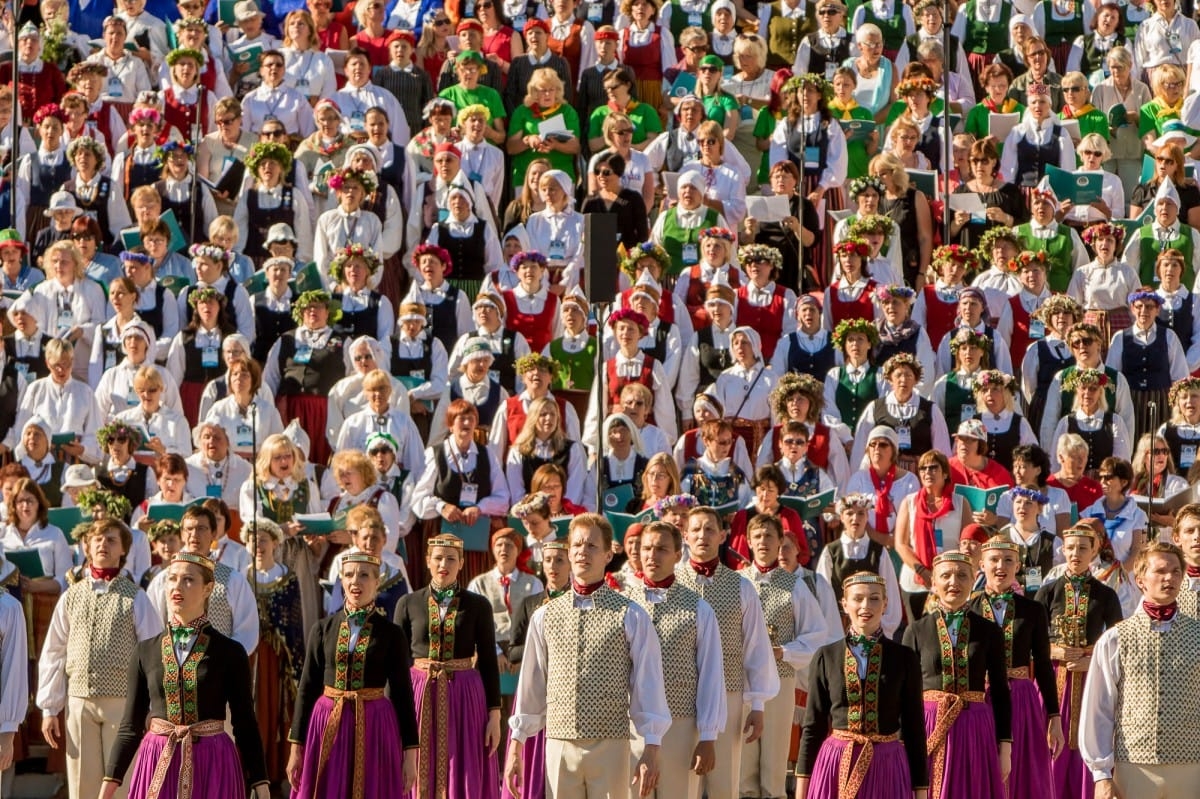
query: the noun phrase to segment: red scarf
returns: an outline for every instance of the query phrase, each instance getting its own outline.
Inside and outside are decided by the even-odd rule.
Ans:
[[[1178,605],[1175,601],[1167,605],[1155,605],[1143,599],[1142,607],[1146,614],[1153,620],[1159,622],[1169,621],[1174,618],[1178,610]]]
[[[599,589],[603,585],[605,584],[605,580],[589,584],[581,584],[573,578],[571,580],[574,591],[581,596],[589,596]]]
[[[109,568],[99,568],[89,564],[89,571],[93,580],[99,580],[110,581],[118,576],[120,569],[119,567]]]
[[[888,519],[893,510],[890,494],[896,475],[897,468],[894,463],[881,479],[872,466],[868,471],[874,487],[876,496],[875,509],[874,528],[877,532],[885,534],[889,533],[888,524]]]
[[[778,567],[779,563],[778,558],[767,566],[760,565],[756,562],[754,562],[754,566],[760,574],[766,574]]]
[[[938,554],[935,535],[935,521],[948,515],[954,506],[952,497],[953,487],[947,482],[941,495],[941,503],[938,510],[932,513],[927,510],[928,491],[922,486],[913,499],[914,517],[912,527],[914,544],[918,562],[926,568],[931,568],[933,559]]]
[[[1200,578],[1200,566],[1186,565],[1186,575],[1190,578]]]
[[[675,581],[675,575],[672,573],[660,581],[656,581],[646,576],[642,577],[646,588],[665,590],[671,587]]]
[[[689,564],[697,574],[711,578],[715,573],[720,563],[720,559],[718,558],[705,562],[700,562],[690,559]]]

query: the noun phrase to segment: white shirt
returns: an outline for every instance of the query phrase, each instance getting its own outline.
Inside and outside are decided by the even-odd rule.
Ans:
[[[315,97],[328,98],[337,90],[335,68],[331,59],[326,53],[314,48],[302,52],[290,47],[285,47],[280,49],[285,59],[285,72],[284,83],[307,98]]]
[[[210,462],[202,452],[197,452],[185,459],[189,467],[186,491],[196,497],[209,496],[209,488],[220,491],[218,497],[231,507],[238,501],[241,485],[245,482],[252,482],[252,467],[246,460],[236,455],[231,451],[224,460],[216,463]]]
[[[273,118],[278,120],[289,134],[306,137],[312,134],[316,129],[311,105],[305,95],[295,89],[289,87],[286,82],[274,87],[268,86],[264,83],[244,97],[242,103],[244,120],[243,125],[244,129],[257,134],[268,120]]]
[[[22,397],[16,423],[4,439],[4,444],[11,449],[15,448],[26,422],[36,414],[49,423],[52,434],[75,431],[84,449],[84,459],[93,462],[99,459],[100,453],[95,433],[105,422],[92,389],[79,380],[71,379],[63,386],[58,386],[51,377],[37,379],[30,383]]]
[[[897,578],[892,560],[885,548],[880,559],[879,572],[885,581],[885,589],[887,604],[883,617],[883,628],[886,636],[891,638],[902,620],[903,610]],[[866,557],[871,540],[865,535],[859,539],[851,539],[843,533],[839,538],[845,557],[850,560],[861,560]],[[828,548],[823,548],[816,567],[816,572],[828,580],[832,580],[832,563]]]
[[[14,524],[4,524],[0,545],[5,552],[20,550],[33,550],[37,552],[45,576],[55,579],[64,590],[67,586],[65,578],[66,574],[74,565],[71,552],[63,533],[58,527],[36,523],[26,534],[23,541]]]
[[[244,415],[234,396],[227,396],[212,405],[205,416],[203,421],[217,424],[225,430],[231,449],[239,455],[250,455],[254,450],[255,439],[260,447],[268,436],[283,432],[284,428],[281,418],[274,404],[259,397],[253,397]]]
[[[791,592],[792,615],[796,636],[792,641],[779,642],[783,661],[797,671],[796,684],[808,685],[808,667],[817,650],[841,634],[840,620],[835,634],[829,629],[821,606],[804,579],[797,579]],[[763,573],[752,565],[738,572],[756,586],[770,581],[770,572]]]
[[[22,603],[4,591],[0,596],[0,669],[8,676],[0,685],[0,733],[14,733],[25,720],[29,699],[28,672],[28,637]]]
[[[248,655],[253,653],[259,642],[259,617],[257,611],[257,603],[249,581],[243,573],[230,573],[225,584],[226,594],[232,617],[232,630],[217,630],[232,638],[242,645]],[[169,619],[167,600],[167,571],[163,570],[154,577],[146,592],[159,615],[164,621]]]

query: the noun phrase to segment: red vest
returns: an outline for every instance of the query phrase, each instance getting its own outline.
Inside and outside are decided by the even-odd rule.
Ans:
[[[749,302],[749,286],[743,286],[737,289],[736,321],[739,326],[747,326],[759,331],[762,344],[762,355],[765,362],[770,362],[783,332],[783,323],[786,312],[785,297],[786,288],[776,284],[771,302],[766,306],[755,306]]]
[[[684,443],[683,458],[685,464],[699,457],[703,451],[703,445],[700,436],[699,428],[694,428],[685,432],[683,438]]]
[[[506,424],[508,435],[508,445],[513,444],[523,427],[527,417],[527,413],[520,396],[512,396],[507,399],[506,410]],[[562,397],[552,397],[558,406],[560,414],[562,429],[566,431],[567,403]]]
[[[519,332],[524,336],[532,353],[541,353],[550,342],[553,336],[553,324],[558,312],[558,298],[556,294],[548,293],[540,314],[521,313],[514,291],[503,291],[503,297],[506,305],[505,326],[510,331]]]
[[[104,136],[105,144],[110,156],[115,153],[117,145],[112,136],[111,129],[111,107],[107,104],[102,104],[99,110],[94,112],[90,112],[88,116],[88,121]]]
[[[660,27],[656,25],[651,35],[649,42],[640,46],[633,46],[629,44],[629,28],[624,29],[621,33],[621,62],[632,69],[638,80],[656,80],[661,79],[663,72],[661,49],[661,38]]]
[[[203,135],[207,117],[207,91],[201,86],[198,92],[199,100],[195,105],[185,105],[177,100],[172,86],[163,93],[164,101],[164,114],[165,122],[164,131],[174,127],[186,141],[190,141],[192,137],[193,126],[199,117],[200,129],[200,134]]]
[[[609,359],[606,366],[610,409],[620,408],[620,396],[622,388],[632,383],[641,383],[653,392],[654,388],[653,375],[653,367],[656,361],[651,357],[642,353],[642,370],[637,378],[618,377],[616,358]],[[647,423],[655,424],[653,416],[653,407],[647,409]]]
[[[698,330],[711,325],[711,319],[705,307],[705,302],[708,285],[701,280],[701,266],[697,264],[690,267],[688,287],[685,298],[685,303],[693,322],[693,330]],[[729,286],[735,289],[739,288],[740,281],[737,272],[731,269],[728,273]]]
[[[658,318],[663,322],[674,324],[675,321],[673,301],[674,295],[668,291],[660,296]],[[621,301],[621,307],[631,309],[631,297],[634,290],[632,287],[625,290],[620,293]]]
[[[571,75],[576,78],[580,73],[580,61],[582,53],[582,42],[581,37],[582,23],[574,20],[566,39],[560,40],[552,36],[548,37],[548,48],[556,55],[560,56],[566,60],[569,66]],[[554,27],[554,20],[549,20],[551,31]]]
[[[849,319],[861,319],[867,321],[874,321],[874,308],[872,300],[872,296],[877,284],[874,280],[868,280],[867,284],[857,299],[849,302],[841,301],[838,297],[838,292],[840,281],[835,281],[829,288],[829,309],[832,319],[832,324],[835,328],[841,321]],[[739,314],[739,325],[743,323]]]
[[[1009,305],[1013,320],[1013,325],[1009,343],[1011,362],[1014,369],[1020,368],[1027,349],[1032,341],[1030,334],[1031,316],[1025,310],[1019,295],[1009,298]],[[996,368],[996,364],[992,364],[991,368]]]
[[[926,310],[926,331],[935,350],[939,347],[942,340],[955,326],[955,322],[958,312],[958,302],[946,303],[940,299],[934,286],[927,283],[923,290]]]

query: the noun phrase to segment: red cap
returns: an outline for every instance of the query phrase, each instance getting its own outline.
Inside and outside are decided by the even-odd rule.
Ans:
[[[459,21],[456,28],[456,33],[461,33],[463,30],[473,28],[483,32],[483,25],[479,20],[472,18],[464,18]]]
[[[524,29],[524,32],[528,32],[534,28],[538,28],[544,31],[549,36],[551,29],[548,21],[539,18],[535,18],[526,21]]]
[[[604,30],[595,32],[594,39],[597,41],[619,41],[619,34],[614,30]]]
[[[416,47],[416,39],[413,33],[407,30],[393,30],[387,37],[385,41],[385,45],[389,46],[393,41],[404,40],[408,41],[412,47]]]
[[[435,155],[439,153],[446,152],[452,153],[456,157],[461,159],[461,151],[452,142],[442,142],[435,145],[434,152]]]
[[[960,538],[968,540],[973,540],[982,544],[988,540],[989,535],[986,529],[981,525],[973,523],[963,528],[961,532]]]

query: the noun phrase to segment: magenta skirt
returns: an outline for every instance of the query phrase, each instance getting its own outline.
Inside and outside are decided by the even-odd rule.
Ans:
[[[992,710],[988,703],[967,703],[948,732],[946,744],[945,772],[942,779],[940,795],[934,796],[932,792],[934,777],[934,756],[929,757],[930,799],[1006,799],[1004,784],[1001,779],[998,755],[998,745]],[[925,734],[932,734],[936,723],[937,705],[935,701],[925,700]]]
[[[1054,795],[1057,799],[1092,799],[1094,791],[1094,780],[1078,749],[1069,747],[1070,726],[1073,720],[1070,698],[1073,683],[1077,680],[1082,681],[1087,677],[1085,672],[1067,672],[1061,664],[1055,663],[1056,676],[1060,669],[1065,675],[1065,687],[1060,705],[1060,710],[1063,732],[1068,744],[1060,756],[1052,764]]]
[[[541,730],[537,734],[526,741],[522,749],[522,786],[520,796],[515,796],[503,785],[501,792],[501,799],[545,799],[545,752],[546,744],[545,731]]]
[[[1050,799],[1056,795],[1052,791],[1051,755],[1047,740],[1047,720],[1041,695],[1034,681],[1027,679],[1009,679],[1012,702],[1012,770],[1007,783],[1008,799]]]
[[[323,696],[316,702],[309,725],[304,751],[301,785],[292,787],[291,799],[308,799],[313,796],[322,799],[389,799],[399,795],[398,786],[403,786],[403,751],[394,710],[388,698],[364,701],[365,729],[365,751],[360,761],[365,769],[362,795],[352,797],[353,765],[356,759],[354,748],[355,714],[353,702],[346,702],[328,761],[317,784],[317,773],[322,739],[334,707],[334,700]]]
[[[193,799],[244,799],[248,791],[239,756],[233,740],[226,734],[193,738]],[[167,745],[167,736],[148,731],[140,744],[130,778],[128,795],[130,799],[177,799],[183,745],[176,747],[161,790],[153,797],[150,792],[153,777],[160,754]]]
[[[488,754],[485,744],[485,734],[488,718],[487,702],[481,677],[476,669],[468,669],[449,674],[448,731],[445,757],[448,767],[445,799],[499,799],[500,776],[496,757]],[[412,799],[436,796],[436,765],[442,755],[438,749],[438,717],[434,712],[434,732],[428,736],[422,731],[421,758],[428,758],[430,764],[428,785],[418,784],[408,796]],[[414,667],[410,670],[418,721],[422,716],[428,672]]]
[[[899,741],[874,744],[872,760],[857,795],[874,799],[912,799],[911,779],[904,744]],[[849,746],[854,746],[852,765],[857,763],[863,746],[829,736],[819,750],[810,780],[808,799],[839,799],[839,766],[843,751]]]

